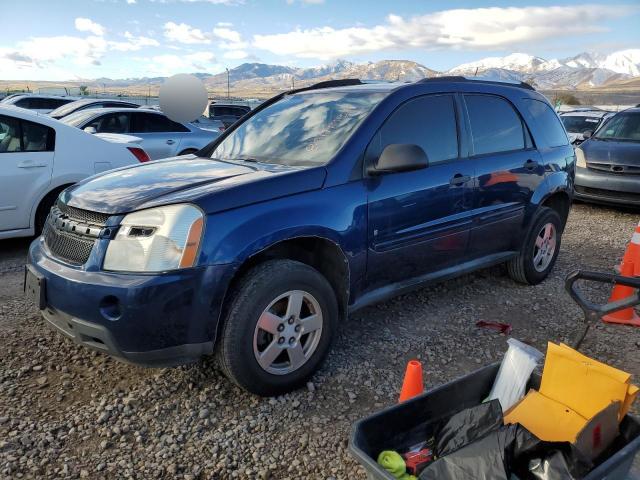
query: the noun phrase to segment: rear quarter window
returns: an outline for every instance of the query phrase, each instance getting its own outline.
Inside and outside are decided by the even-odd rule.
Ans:
[[[569,144],[569,142],[564,126],[552,108],[546,103],[542,101],[533,99],[525,99],[523,103],[528,112],[531,116],[536,124],[537,136],[542,136],[542,139],[547,146],[552,147],[564,146]]]

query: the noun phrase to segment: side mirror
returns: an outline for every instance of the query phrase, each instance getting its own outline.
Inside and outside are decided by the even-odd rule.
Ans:
[[[88,126],[83,129],[86,133],[92,134],[96,134],[97,132],[96,128],[92,126]]]
[[[593,130],[585,130],[582,135],[583,135],[583,139],[586,140],[592,136],[594,132]]]
[[[429,163],[428,157],[426,153],[420,146],[413,144],[390,144],[385,147],[380,156],[368,169],[369,175],[380,175],[385,173],[400,172],[422,169],[428,167]]]

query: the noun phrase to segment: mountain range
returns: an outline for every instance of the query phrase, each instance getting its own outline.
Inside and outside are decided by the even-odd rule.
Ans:
[[[493,79],[526,81],[538,89],[561,89],[578,90],[624,84],[640,76],[640,49],[626,49],[609,54],[589,53],[585,52],[569,58],[549,60],[523,53],[515,53],[501,57],[490,57],[457,66],[446,71],[437,71],[415,62],[406,60],[384,60],[376,62],[358,63],[342,60],[329,64],[310,68],[299,68],[259,63],[245,63],[229,71],[229,79],[233,90],[255,91],[281,89],[303,86],[330,79],[351,78],[384,81],[415,81],[422,78],[449,75],[480,76]],[[143,78],[114,80],[106,78],[97,79],[93,82],[111,87],[124,87],[161,84],[166,77]],[[227,72],[215,74],[195,72],[211,90],[225,90],[227,85]]]

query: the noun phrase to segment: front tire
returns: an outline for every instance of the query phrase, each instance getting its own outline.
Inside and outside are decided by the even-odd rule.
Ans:
[[[519,254],[507,264],[507,269],[511,278],[520,283],[532,285],[540,283],[547,277],[554,266],[560,249],[562,232],[564,226],[557,212],[549,207],[541,207],[533,220]]]
[[[270,396],[282,394],[302,386],[320,365],[329,351],[338,319],[338,307],[335,294],[329,282],[317,271],[308,265],[290,260],[270,260],[250,270],[242,279],[232,295],[231,301],[223,326],[218,349],[218,363],[225,375],[241,387],[257,395]]]

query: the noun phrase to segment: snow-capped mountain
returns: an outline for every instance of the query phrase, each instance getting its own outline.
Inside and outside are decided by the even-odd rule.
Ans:
[[[604,86],[609,87],[614,82],[628,84],[635,78],[640,79],[640,49],[628,49],[606,54],[584,52],[569,58],[549,60],[524,53],[515,53],[502,57],[490,57],[459,65],[447,71],[439,72],[410,60],[384,60],[375,62],[357,63],[346,60],[338,60],[328,64],[314,67],[304,68],[258,63],[245,63],[226,72],[213,74],[206,72],[196,73],[210,89],[226,89],[228,78],[234,90],[254,92],[261,95],[269,95],[274,91],[310,85],[317,82],[332,79],[355,78],[366,80],[393,81],[414,81],[427,77],[448,75],[480,76],[501,80],[526,81],[538,89],[578,89]],[[123,87],[141,85],[161,85],[165,77],[114,80],[105,78],[96,80],[100,85]]]
[[[607,55],[586,52],[569,58],[547,60],[527,54],[517,53],[502,57],[490,57],[460,65],[447,71],[447,74],[458,75],[476,75],[499,79],[522,80],[533,84],[538,88],[570,88],[599,86],[611,81],[640,76],[640,49],[629,49],[611,53]]]
[[[501,69],[515,71],[523,73],[529,73],[553,69],[553,65],[548,65],[549,62],[541,58],[523,53],[514,53],[504,57],[489,57],[473,62],[462,64],[448,71],[447,73],[454,74],[467,74],[470,72],[483,72],[492,69]]]

